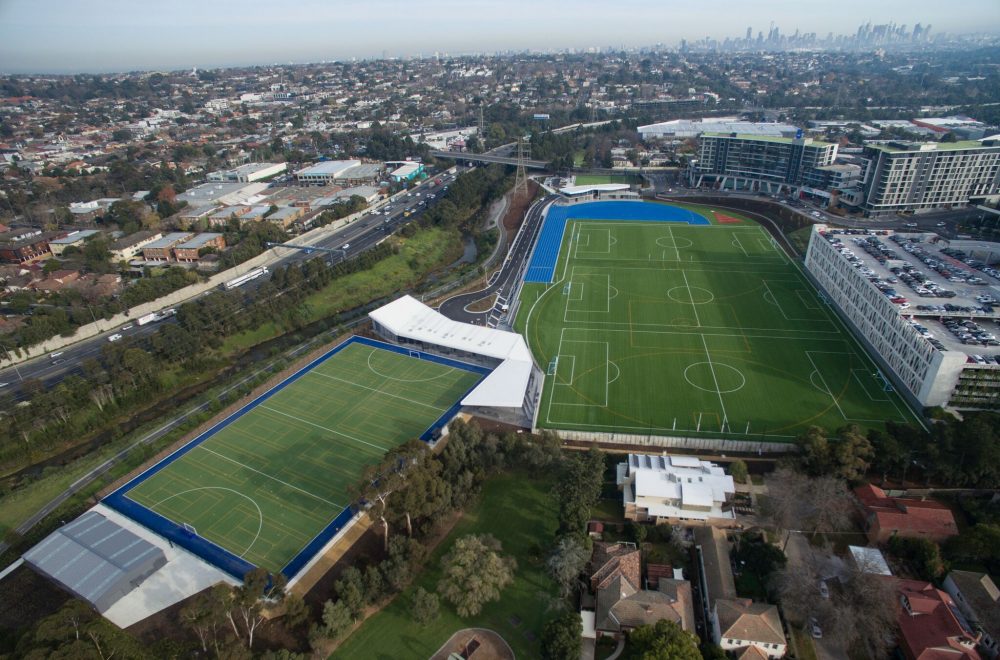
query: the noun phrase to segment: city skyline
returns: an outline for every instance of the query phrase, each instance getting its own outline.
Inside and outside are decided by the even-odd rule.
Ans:
[[[696,8],[675,1],[655,3],[642,0],[627,0],[608,13],[607,6],[588,0],[550,2],[537,7],[523,2],[499,4],[483,0],[461,3],[450,0],[431,0],[416,7],[394,0],[385,0],[374,9],[361,5],[340,5],[307,0],[290,8],[262,2],[197,4],[189,0],[163,5],[137,6],[117,0],[98,0],[84,4],[55,0],[40,11],[37,3],[13,0],[0,5],[0,59],[4,73],[92,73],[215,67],[446,54],[490,53],[500,51],[544,51],[617,47],[634,48],[659,44],[675,46],[682,40],[741,39],[747,28],[767,35],[772,24],[784,34],[804,33],[852,35],[860,24],[934,25],[934,33],[1000,33],[1000,9],[994,0],[966,0],[948,5],[890,0],[875,7],[859,0],[846,0],[835,6],[774,0],[755,3],[753,12],[734,0],[725,0]]]

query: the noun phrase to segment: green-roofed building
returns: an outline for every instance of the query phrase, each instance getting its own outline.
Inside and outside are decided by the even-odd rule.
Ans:
[[[923,212],[967,204],[971,198],[995,196],[1000,194],[1000,138],[995,137],[990,139],[945,143],[890,142],[866,146],[863,154],[866,162],[860,206],[868,216],[874,217],[902,212]]]
[[[699,158],[692,171],[693,183],[698,186],[708,185],[722,189],[773,192],[791,192],[805,183],[807,176],[818,168],[833,165],[837,155],[837,144],[805,138],[792,138],[734,134],[706,133],[701,138]]]

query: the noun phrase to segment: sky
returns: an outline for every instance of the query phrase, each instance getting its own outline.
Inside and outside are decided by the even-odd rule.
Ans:
[[[374,0],[269,0],[0,0],[0,73],[61,73],[175,69],[421,55],[620,46],[676,45],[682,39],[718,38],[742,36],[748,26],[766,34],[772,20],[783,32],[853,33],[862,22],[933,25],[936,33],[1000,32],[1000,0],[724,0]]]

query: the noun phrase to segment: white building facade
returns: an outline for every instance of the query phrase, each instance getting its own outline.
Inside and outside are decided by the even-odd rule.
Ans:
[[[629,454],[627,462],[619,464],[617,470],[617,485],[622,491],[626,518],[631,520],[673,524],[694,521],[709,524],[717,522],[727,524],[736,518],[731,505],[735,489],[734,480],[718,465],[689,456]]]

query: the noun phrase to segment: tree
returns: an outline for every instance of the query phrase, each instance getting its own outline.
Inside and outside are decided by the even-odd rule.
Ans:
[[[637,627],[628,634],[627,658],[647,660],[701,660],[697,637],[693,634],[684,630],[674,622],[662,619],[655,624],[649,624]]]
[[[334,602],[329,600],[324,605],[322,617],[322,631],[324,635],[330,639],[336,640],[349,630],[353,624],[354,618],[349,607],[341,601]]]
[[[648,533],[648,527],[638,522],[632,522],[629,527],[635,543],[639,546],[646,540]]]
[[[744,484],[748,483],[749,477],[748,469],[746,464],[742,459],[737,459],[730,463],[729,468],[730,475],[731,475],[736,483]]]
[[[357,618],[362,612],[368,601],[366,594],[363,576],[360,570],[352,566],[344,570],[340,579],[335,582],[335,590],[340,602],[348,607],[353,617]]]
[[[290,593],[284,598],[285,612],[285,616],[284,620],[285,624],[288,629],[296,629],[300,628],[309,620],[310,614],[309,608],[303,599],[298,594]]]
[[[428,592],[422,587],[418,587],[415,592],[412,600],[411,609],[411,615],[414,621],[421,625],[426,625],[436,620],[439,616],[439,609],[440,605],[438,595],[434,593]]]
[[[422,449],[419,445],[410,442],[388,451],[378,464],[366,468],[360,481],[354,485],[352,494],[356,499],[370,502],[367,511],[371,519],[382,523],[384,532],[384,548],[388,551],[389,537],[389,524],[387,518],[387,513],[391,494],[403,487],[405,480],[404,473],[416,460]]]
[[[761,515],[776,531],[781,532],[797,529],[810,529],[814,534],[842,530],[850,525],[851,504],[845,484],[836,478],[828,476],[813,478],[787,467],[781,467],[767,477],[767,495],[761,498]]]
[[[583,533],[590,516],[591,508],[599,498],[603,482],[604,462],[604,454],[594,447],[585,454],[572,454],[563,462],[556,488],[556,497],[559,504],[560,531],[564,533]]]
[[[213,587],[196,595],[180,612],[180,619],[183,626],[194,632],[200,643],[203,652],[207,653],[209,644],[214,647],[217,655],[219,650],[219,629],[225,625],[226,615],[224,605],[228,598],[228,587],[223,584],[218,584]]]
[[[941,555],[940,547],[934,542],[925,538],[912,538],[902,537],[897,535],[890,538],[887,545],[890,552],[898,558],[908,563],[919,578],[928,581],[936,581],[942,577],[946,571],[947,567]]]
[[[255,632],[266,620],[263,611],[263,600],[270,600],[280,601],[284,596],[284,591],[286,580],[283,574],[270,575],[265,569],[258,567],[248,572],[244,577],[243,584],[232,591],[232,606],[227,616],[238,639],[242,636],[236,622],[237,618],[242,625],[246,635],[248,649],[252,648]]]
[[[733,555],[734,560],[740,564],[741,570],[750,572],[758,576],[765,584],[771,575],[777,570],[784,567],[787,562],[787,557],[779,548],[769,543],[764,538],[744,535]]]
[[[442,576],[438,583],[438,590],[446,600],[454,606],[460,617],[476,616],[485,604],[499,599],[502,591],[513,579],[516,563],[515,559],[501,555],[501,543],[490,534],[464,536],[457,539],[453,547],[441,560]]]
[[[582,636],[582,622],[579,613],[570,611],[562,614],[546,623],[542,636],[542,656],[547,660],[576,660],[580,659]]]
[[[560,586],[563,597],[568,597],[572,594],[582,572],[590,557],[590,551],[577,535],[567,535],[560,538],[547,561],[547,567],[551,576]]]

